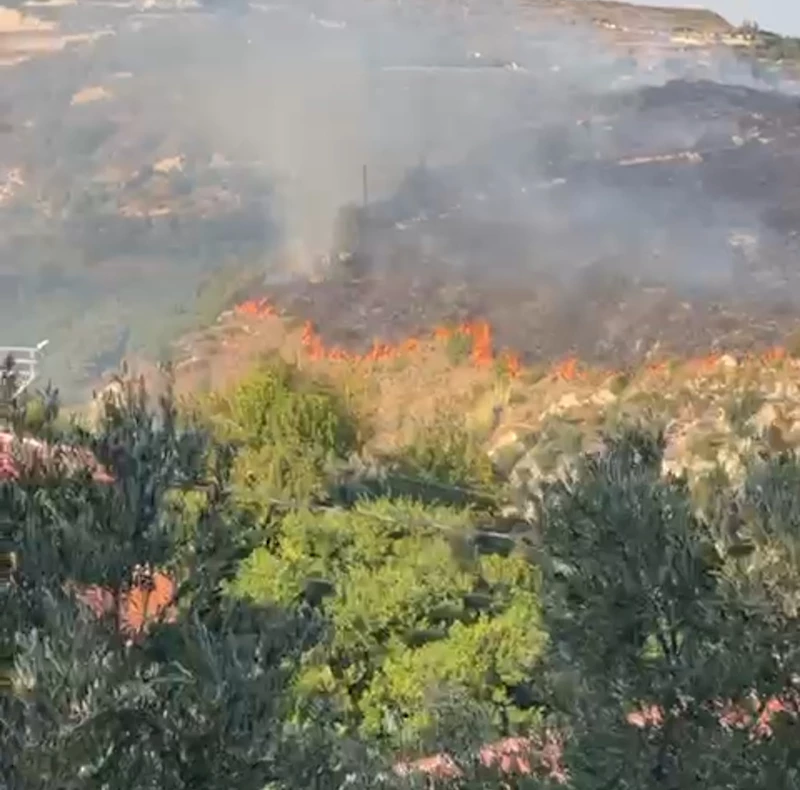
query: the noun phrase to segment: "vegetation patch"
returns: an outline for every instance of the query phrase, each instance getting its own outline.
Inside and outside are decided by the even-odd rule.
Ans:
[[[507,688],[523,683],[540,658],[545,640],[540,624],[538,572],[520,555],[505,557],[453,550],[476,526],[467,511],[384,500],[357,505],[352,510],[317,513],[301,512],[286,517],[266,547],[259,548],[244,562],[230,592],[257,602],[292,604],[305,600],[324,583],[329,594],[315,601],[331,619],[332,629],[328,643],[313,649],[298,683],[303,693],[331,693],[338,700],[341,715],[368,735],[404,741],[422,733],[436,713],[425,705],[426,701],[449,686],[469,691],[475,701],[494,707],[496,717],[514,710],[514,717],[522,721],[525,711],[516,708]],[[487,600],[479,612],[471,599],[479,592]]]
[[[393,771],[401,757],[447,750],[469,788],[491,790],[521,771],[520,786],[613,787],[623,775],[639,788],[690,787],[698,782],[738,790],[766,786],[792,787],[790,768],[798,764],[796,670],[800,603],[797,528],[800,499],[798,459],[776,422],[792,408],[763,409],[759,402],[776,384],[770,370],[757,380],[732,370],[724,387],[711,375],[683,388],[678,423],[665,427],[631,401],[588,397],[587,381],[555,379],[530,389],[523,404],[502,399],[503,408],[531,419],[497,432],[470,429],[469,412],[442,411],[394,454],[373,458],[365,450],[366,431],[348,396],[311,370],[269,358],[231,389],[201,398],[183,415],[168,392],[154,411],[141,385],[131,381],[106,401],[92,430],[60,421],[54,397],[13,404],[10,427],[55,448],[77,445],[109,471],[40,475],[1,456],[0,497],[15,554],[14,583],[4,588],[3,622],[15,633],[16,654],[9,694],[0,699],[0,719],[9,734],[1,763],[18,786],[71,783],[79,764],[100,788],[124,772],[133,790],[158,787],[216,790],[243,776],[245,787],[282,789],[352,787],[410,788],[414,781]],[[720,425],[753,421],[774,422],[747,459]],[[504,436],[519,459],[503,481],[497,478],[485,450]],[[665,474],[665,463],[695,463],[694,452],[707,459],[696,477]],[[667,401],[666,383],[658,382],[649,390]],[[521,467],[548,484],[529,485]]]
[[[239,447],[234,476],[243,493],[256,502],[260,499],[274,497],[305,498],[320,490],[324,482],[326,466],[338,459],[343,459],[358,448],[361,440],[358,421],[338,392],[329,385],[303,374],[294,367],[276,357],[262,362],[250,375],[226,393],[213,393],[199,401],[200,412],[220,440],[232,442]]]
[[[467,429],[464,419],[456,415],[441,412],[431,423],[420,426],[413,440],[396,455],[398,471],[447,486],[461,487],[484,491],[498,482],[490,459],[486,451],[485,437]]]

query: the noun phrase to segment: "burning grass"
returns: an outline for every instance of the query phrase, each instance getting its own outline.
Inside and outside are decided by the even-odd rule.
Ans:
[[[327,345],[311,320],[304,321],[301,342],[310,361],[345,362],[358,365],[413,356],[432,340],[442,346],[456,341],[466,349],[464,356],[475,368],[497,367],[499,371],[514,379],[519,378],[524,369],[520,352],[509,349],[496,350],[493,326],[486,319],[477,319],[453,325],[436,325],[428,336],[410,337],[394,344],[375,337],[370,348],[365,354],[352,351],[340,345]],[[662,375],[673,373],[676,365],[689,374],[704,375],[713,373],[721,367],[745,365],[778,366],[793,356],[785,346],[774,346],[759,354],[748,353],[735,357],[726,354],[714,353],[682,360],[663,358],[644,365],[644,373],[651,375]],[[571,355],[552,364],[549,376],[569,382],[592,378],[589,367],[576,356]],[[266,298],[245,300],[234,308],[234,313],[239,316],[257,319],[282,317],[282,312]],[[625,371],[612,369],[602,370],[606,377],[628,375]]]
[[[621,369],[590,364],[576,355],[530,367],[514,349],[497,349],[493,324],[481,318],[435,327],[392,342],[376,336],[366,348],[327,341],[327,330],[294,311],[290,314],[266,296],[241,301],[206,331],[188,336],[181,345],[181,358],[176,364],[177,392],[188,395],[199,390],[224,390],[242,378],[266,356],[275,356],[333,384],[369,428],[371,449],[380,453],[405,447],[419,435],[420,426],[432,424],[443,412],[458,414],[471,424],[477,420],[484,440],[523,424],[535,431],[549,415],[566,415],[586,426],[604,425],[626,415],[660,414],[664,419],[692,423],[716,404],[728,411],[737,407],[731,400],[756,391],[764,399],[799,387],[800,363],[790,349],[779,345],[762,352],[738,355],[715,353],[691,358],[655,357],[642,366]]]
[[[410,337],[399,343],[391,344],[374,338],[370,350],[363,354],[352,352],[340,346],[327,347],[311,321],[304,322],[302,338],[303,347],[312,361],[324,360],[357,364],[378,362],[413,356],[430,339],[441,345],[450,343],[454,340],[464,341],[468,349],[468,359],[474,367],[485,368],[498,364],[503,372],[513,378],[519,375],[521,368],[519,355],[510,351],[495,352],[492,328],[486,320],[468,321],[455,326],[438,326],[434,328],[429,338]],[[277,314],[273,308],[263,307],[270,310],[269,315]]]

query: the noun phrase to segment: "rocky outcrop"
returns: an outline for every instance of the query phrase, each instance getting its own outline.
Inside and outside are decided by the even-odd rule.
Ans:
[[[661,369],[645,370],[615,386],[590,378],[568,384],[547,377],[516,396],[517,410],[526,409],[525,430],[500,425],[487,449],[497,471],[507,479],[517,498],[536,497],[547,482],[567,479],[581,454],[597,452],[602,446],[602,434],[621,424],[643,424],[662,429],[665,443],[661,474],[686,478],[693,491],[712,476],[735,489],[743,485],[750,469],[764,452],[797,452],[800,447],[800,363],[789,358],[738,360],[730,355],[711,360],[686,362]],[[513,408],[507,418],[515,419]]]

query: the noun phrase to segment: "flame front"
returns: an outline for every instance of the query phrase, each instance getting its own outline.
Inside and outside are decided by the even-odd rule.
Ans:
[[[522,371],[521,357],[517,352],[507,349],[497,352],[495,348],[493,328],[484,318],[454,325],[437,325],[428,338],[410,337],[399,343],[387,343],[375,337],[368,352],[359,354],[337,345],[327,347],[311,320],[304,323],[301,338],[302,346],[310,360],[356,364],[381,362],[409,356],[418,352],[429,339],[437,343],[446,343],[456,337],[468,338],[470,342],[470,363],[479,369],[494,365],[510,377],[518,378]],[[614,370],[588,370],[576,356],[570,356],[554,364],[550,372],[552,376],[570,382],[586,380],[593,371],[611,376],[619,374]],[[233,309],[237,316],[259,319],[281,317],[281,312],[265,298],[245,300]],[[708,375],[719,369],[724,356],[718,352],[683,360],[682,369],[693,375]],[[741,356],[742,364],[757,364],[772,367],[782,366],[791,357],[784,346],[775,346],[761,353]],[[664,359],[650,362],[643,369],[650,375],[665,375],[672,369],[669,361]]]

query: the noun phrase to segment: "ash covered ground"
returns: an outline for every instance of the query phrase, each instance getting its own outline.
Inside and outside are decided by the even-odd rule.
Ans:
[[[521,351],[530,360],[546,360],[573,353],[593,362],[635,364],[652,355],[754,350],[778,343],[796,326],[800,279],[797,232],[800,227],[797,172],[800,102],[792,95],[712,82],[679,80],[599,98],[577,115],[541,126],[535,136],[524,128],[471,153],[464,162],[435,170],[421,164],[411,173],[391,200],[343,213],[328,279],[298,290],[295,283],[279,295],[290,311],[313,317],[333,341],[350,345],[392,329],[395,338],[438,322],[488,317],[500,342]],[[637,132],[651,128],[653,137],[644,141]],[[502,159],[507,168],[501,173],[491,165]]]
[[[316,2],[213,5],[79,2],[72,5],[27,8],[0,32],[0,140],[0,342],[17,345],[52,340],[45,371],[77,397],[126,354],[166,354],[172,337],[213,319],[228,301],[264,291],[292,311],[315,321],[323,335],[354,348],[468,316],[491,320],[498,340],[537,360],[575,353],[593,360],[635,362],[650,354],[771,345],[794,328],[800,291],[797,232],[800,227],[800,91],[787,74],[757,66],[719,42],[729,28],[715,16],[691,14],[700,40],[684,46],[686,19],[611,6],[614,24],[566,3],[462,3]]]

